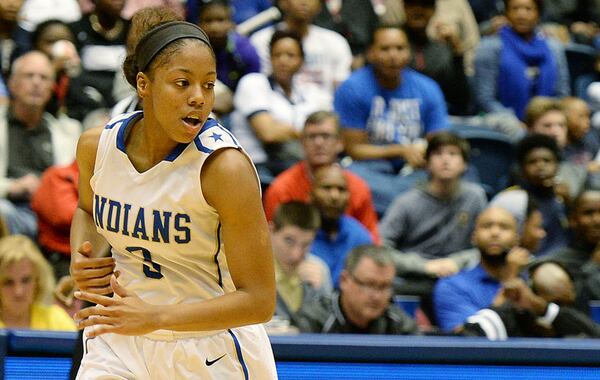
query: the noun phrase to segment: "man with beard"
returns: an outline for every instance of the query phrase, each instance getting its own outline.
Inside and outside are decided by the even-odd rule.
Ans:
[[[338,287],[340,275],[344,268],[344,263],[348,254],[353,248],[365,244],[372,244],[373,242],[368,230],[358,221],[351,216],[343,214],[348,204],[350,195],[346,178],[343,168],[337,164],[325,165],[315,170],[311,196],[312,202],[319,212],[321,221],[321,227],[317,232],[316,236],[311,248],[311,252],[326,262],[332,275],[334,286]]]
[[[433,295],[433,303],[438,325],[443,332],[451,332],[458,328],[472,315],[484,308],[504,304],[504,297],[501,284],[512,279],[517,278],[523,266],[528,263],[530,254],[527,250],[518,246],[519,238],[516,219],[506,209],[495,207],[488,207],[478,217],[473,235],[473,242],[480,252],[480,264],[474,268],[460,272],[455,275],[439,280],[434,288]]]
[[[339,292],[335,292],[330,296],[324,296],[316,300],[301,310],[298,317],[304,320],[302,332],[335,333],[388,334],[417,334],[418,330],[416,323],[396,305],[390,303],[395,272],[395,267],[390,253],[388,249],[371,245],[364,245],[353,249],[347,258],[344,269],[340,275]]]

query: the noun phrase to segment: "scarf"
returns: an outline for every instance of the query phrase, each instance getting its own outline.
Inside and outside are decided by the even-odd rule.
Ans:
[[[513,109],[518,118],[523,120],[525,109],[528,102],[533,96],[555,96],[555,89],[558,77],[558,67],[545,39],[537,35],[528,41],[519,36],[512,28],[505,26],[498,32],[503,46],[501,50],[498,83],[498,96],[501,103],[505,106]]]

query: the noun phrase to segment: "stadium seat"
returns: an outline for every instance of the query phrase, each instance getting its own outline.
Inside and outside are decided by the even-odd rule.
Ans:
[[[590,46],[579,44],[569,44],[565,46],[565,51],[570,77],[571,91],[573,94],[577,94],[577,90],[576,86],[577,78],[594,72],[594,65],[596,57],[596,53],[594,48]]]
[[[477,127],[465,125],[451,127],[451,131],[468,141],[471,147],[470,164],[476,170],[480,180],[480,183],[486,192],[489,199],[509,185],[510,174],[514,159],[514,155],[513,146],[507,136],[499,132],[482,127]]]

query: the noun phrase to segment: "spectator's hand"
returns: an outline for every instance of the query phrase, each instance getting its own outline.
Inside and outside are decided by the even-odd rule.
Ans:
[[[459,269],[457,264],[451,259],[445,258],[441,258],[427,261],[425,265],[425,272],[435,277],[446,277],[457,273]]]
[[[81,60],[76,48],[72,42],[67,40],[58,40],[52,45],[51,54],[54,67],[57,72],[64,70],[70,77],[75,77],[79,75],[81,70]]]
[[[426,147],[422,144],[408,144],[404,146],[402,155],[404,160],[413,168],[420,168],[425,166],[425,151]]]
[[[441,41],[447,44],[451,49],[455,55],[460,55],[463,51],[459,33],[456,24],[449,23],[444,21],[438,21],[434,26],[436,34]]]
[[[492,302],[492,306],[494,306],[498,307],[502,305],[507,301],[505,296],[504,289],[502,288],[500,288],[496,294]]]
[[[308,262],[305,260],[298,266],[298,273],[301,279],[305,282],[311,285],[314,289],[319,289],[323,286],[324,280],[322,271],[320,266],[316,263],[312,262]]]
[[[507,18],[503,15],[497,15],[499,16],[494,16],[490,21],[491,30],[492,34],[494,34],[498,32],[503,26],[508,24],[508,22]]]
[[[160,306],[152,305],[145,302],[134,293],[129,291],[119,284],[117,280],[117,275],[110,275],[110,287],[117,297],[109,297],[91,293],[79,291],[75,292],[75,296],[79,299],[98,304],[96,306],[88,307],[76,313],[74,318],[77,322],[78,328],[82,329],[91,326],[95,326],[87,332],[86,336],[90,338],[107,333],[115,333],[123,335],[143,335],[153,331],[158,328],[155,324],[159,318],[155,318],[159,313]]]
[[[590,161],[587,165],[587,171],[590,173],[597,173],[599,170],[600,172],[600,162],[596,161]]]
[[[502,289],[505,299],[513,304],[517,308],[530,311],[537,315],[544,315],[548,303],[542,298],[536,295],[521,278],[514,278],[505,282]]]
[[[57,301],[62,304],[65,308],[70,309],[73,305],[74,297],[74,293],[75,283],[71,277],[67,275],[62,277],[58,282],[54,291],[54,295]]]
[[[224,115],[230,113],[233,109],[233,94],[231,90],[221,81],[217,80],[214,87],[215,101],[214,100],[213,110],[216,114],[220,115]]]
[[[9,186],[8,193],[10,198],[19,199],[30,199],[33,194],[38,188],[40,183],[40,179],[33,173],[30,173],[24,176],[13,180]]]
[[[558,182],[554,184],[554,191],[557,196],[562,199],[563,203],[567,204],[570,203],[570,193],[568,184],[567,184],[563,182]]]
[[[527,249],[518,246],[512,248],[509,252],[506,258],[507,265],[510,268],[511,274],[509,278],[513,277],[517,277],[524,267],[530,263],[532,257],[531,253]]]
[[[110,279],[114,271],[115,265],[115,260],[111,257],[107,257],[95,258],[91,257],[93,247],[90,242],[86,241],[78,249],[78,254],[72,255],[70,269],[72,278],[78,288],[87,292],[98,294],[110,294],[112,291],[110,284]]]
[[[588,39],[593,39],[600,31],[599,27],[593,23],[589,23],[578,21],[571,24],[570,29],[572,34],[578,34],[583,36]]]

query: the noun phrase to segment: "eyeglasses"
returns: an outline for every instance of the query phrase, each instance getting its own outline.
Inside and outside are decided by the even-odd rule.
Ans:
[[[359,280],[353,273],[349,273],[349,277],[361,288],[366,291],[370,291],[380,293],[391,293],[393,287],[393,283],[377,283]]]
[[[325,141],[332,141],[337,139],[340,137],[336,134],[326,133],[310,133],[303,135],[303,138],[310,141],[314,141],[320,138]]]

